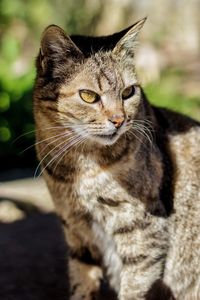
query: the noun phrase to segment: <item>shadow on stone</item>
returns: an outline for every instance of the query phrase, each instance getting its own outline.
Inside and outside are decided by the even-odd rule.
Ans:
[[[0,300],[66,300],[68,292],[67,275],[67,265],[66,248],[59,222],[54,214],[48,214],[34,213],[28,217],[22,220],[7,224],[0,224]]]
[[[44,214],[32,209],[32,213],[25,219],[8,224],[0,223],[0,300],[67,300],[69,291],[67,268],[67,249],[65,244],[60,222],[54,213]],[[116,300],[113,292],[109,291],[107,285],[103,284],[100,299]]]

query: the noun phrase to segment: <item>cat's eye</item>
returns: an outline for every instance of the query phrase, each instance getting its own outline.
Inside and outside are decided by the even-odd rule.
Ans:
[[[88,103],[94,103],[98,101],[99,101],[100,97],[98,94],[92,91],[88,90],[79,90],[79,94],[82,100]]]
[[[125,89],[124,90],[122,93],[122,99],[125,100],[129,98],[135,94],[135,88],[132,84],[132,86],[130,86]]]

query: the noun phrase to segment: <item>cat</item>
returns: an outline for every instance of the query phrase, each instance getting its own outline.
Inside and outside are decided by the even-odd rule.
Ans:
[[[200,298],[200,124],[190,118],[168,110],[155,107],[149,103],[136,76],[134,58],[138,35],[146,19],[142,19],[127,29],[109,36],[98,37],[68,36],[60,27],[53,25],[48,26],[42,35],[40,51],[36,61],[37,73],[34,94],[34,112],[36,127],[36,147],[41,169],[53,199],[57,213],[62,222],[69,250],[70,300],[86,299],[90,300],[97,297],[102,281],[106,278],[120,300],[167,299],[186,300],[196,300]]]

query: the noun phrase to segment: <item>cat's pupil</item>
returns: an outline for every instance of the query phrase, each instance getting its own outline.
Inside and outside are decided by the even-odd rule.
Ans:
[[[135,88],[133,85],[128,87],[122,92],[122,99],[125,100],[129,98],[135,94]]]

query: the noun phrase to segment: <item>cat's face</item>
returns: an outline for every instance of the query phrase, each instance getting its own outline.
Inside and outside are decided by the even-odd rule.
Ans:
[[[106,51],[101,49],[89,55],[84,54],[84,48],[76,44],[68,37],[65,34],[59,27],[54,26],[48,27],[42,38],[40,57],[38,59],[38,81],[42,89],[45,81],[45,101],[41,97],[39,107],[43,103],[47,108],[48,96],[48,90],[51,94],[55,92],[56,96],[51,102],[55,111],[55,118],[52,119],[52,127],[54,122],[61,124],[67,131],[72,130],[76,135],[88,140],[99,143],[103,145],[110,145],[116,142],[120,136],[128,133],[131,128],[134,121],[138,116],[141,104],[141,91],[134,70],[133,58],[135,38],[139,31],[145,20],[137,22],[112,48]]]
[[[61,95],[58,99],[58,109],[62,124],[64,125],[72,124],[75,132],[101,144],[112,144],[123,134],[130,129],[133,120],[138,111],[138,107],[141,99],[140,90],[133,72],[123,69],[111,53],[101,54],[100,53],[88,59],[81,67],[79,71],[75,77],[68,83],[62,85],[61,90]]]

